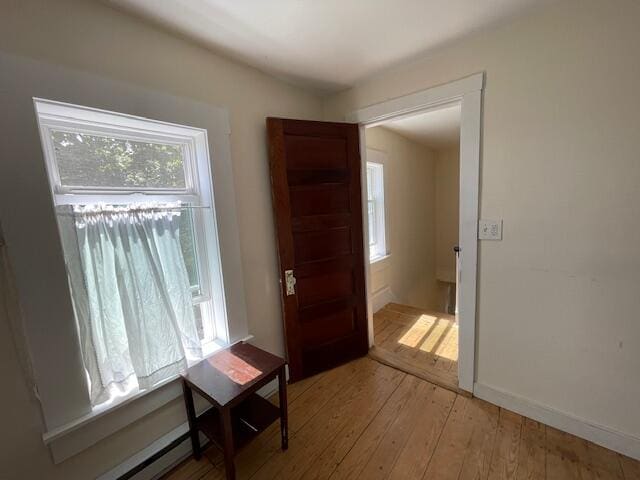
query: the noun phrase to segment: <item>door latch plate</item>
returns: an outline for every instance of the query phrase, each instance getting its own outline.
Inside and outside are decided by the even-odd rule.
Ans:
[[[285,273],[286,291],[286,296],[295,295],[295,289],[296,279],[293,273],[293,270],[286,270]]]

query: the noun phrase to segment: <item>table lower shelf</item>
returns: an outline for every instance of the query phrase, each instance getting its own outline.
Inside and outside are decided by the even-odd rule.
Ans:
[[[257,394],[253,394],[231,410],[234,445],[236,450],[238,450],[280,417],[280,409],[270,402]],[[216,408],[212,408],[196,418],[196,427],[200,430],[219,448],[223,449],[223,437],[219,412]]]

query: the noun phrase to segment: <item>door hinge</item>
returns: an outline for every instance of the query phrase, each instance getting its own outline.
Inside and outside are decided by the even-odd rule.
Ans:
[[[295,295],[295,289],[296,279],[293,273],[293,270],[286,270],[285,273],[286,291],[286,296]]]

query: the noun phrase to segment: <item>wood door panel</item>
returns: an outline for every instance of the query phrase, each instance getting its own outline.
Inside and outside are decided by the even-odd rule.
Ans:
[[[359,330],[356,330],[353,335],[349,335],[317,346],[306,346],[302,349],[301,356],[301,360],[304,366],[305,376],[310,376],[354,359],[355,358],[366,355],[367,349],[365,348],[363,353],[358,354],[355,352],[362,352],[363,350],[356,338],[356,336]]]
[[[350,196],[349,185],[325,185],[315,186],[312,188],[306,187],[291,188],[290,192],[291,212],[292,217],[347,213],[350,211]]]
[[[304,263],[330,259],[350,254],[352,249],[351,233],[350,227],[346,226],[341,228],[294,233],[294,256],[296,265]]]
[[[342,271],[351,271],[358,266],[353,255],[348,255],[350,256],[339,257],[321,262],[307,263],[296,266],[296,278],[300,279]]]
[[[291,135],[285,137],[285,153],[287,157],[287,169],[343,169],[347,168],[348,157],[346,146],[346,140],[343,138],[332,138],[308,136],[295,136]]]
[[[361,171],[358,126],[353,124],[302,121],[268,118],[267,123],[269,138],[269,152],[273,202],[281,276],[281,291],[290,381],[295,381],[367,353],[368,343],[364,273],[364,251],[362,225]],[[287,294],[285,273],[292,269],[297,281],[294,294]]]
[[[303,337],[305,344],[312,348],[331,342],[335,341],[336,338],[340,339],[353,333],[355,329],[355,318],[356,312],[352,307],[347,309],[343,309],[330,315],[319,317],[313,320],[302,322]]]
[[[350,214],[346,213],[341,214],[331,214],[300,217],[292,218],[292,230],[294,233],[336,228],[349,226],[351,222]]]
[[[306,169],[302,170],[287,170],[288,180],[288,185],[293,186],[315,185],[320,184],[348,184],[350,180],[350,173],[348,169]]]
[[[352,271],[339,271],[323,275],[312,276],[304,278],[299,278],[296,285],[297,289],[298,303],[301,307],[312,305],[332,299],[345,297],[354,294],[354,285]]]
[[[346,309],[353,309],[356,305],[355,297],[352,295],[341,298],[333,299],[329,301],[300,308],[299,313],[299,320],[302,322],[309,322],[322,317],[330,316]]]

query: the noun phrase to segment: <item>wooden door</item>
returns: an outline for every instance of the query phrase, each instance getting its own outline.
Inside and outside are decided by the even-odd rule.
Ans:
[[[367,319],[365,291],[361,193],[359,132],[356,124],[334,123],[267,118],[273,204],[278,245],[284,324],[291,381],[295,381],[366,354],[368,350]],[[295,287],[287,291],[287,271],[295,277]]]

